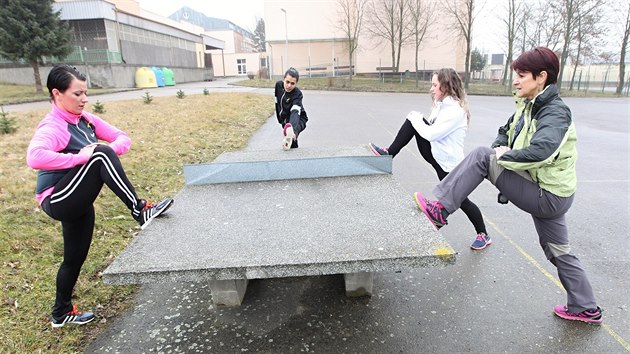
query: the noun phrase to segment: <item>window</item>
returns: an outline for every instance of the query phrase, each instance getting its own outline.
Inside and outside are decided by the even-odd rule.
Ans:
[[[244,75],[247,73],[246,66],[246,59],[237,59],[237,70],[239,75]]]

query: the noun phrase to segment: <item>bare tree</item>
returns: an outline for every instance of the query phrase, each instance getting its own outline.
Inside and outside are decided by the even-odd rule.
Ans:
[[[562,16],[563,32],[562,43],[562,49],[560,59],[560,69],[557,86],[560,91],[562,86],[563,72],[569,56],[571,43],[575,38],[580,24],[583,19],[601,8],[605,0],[563,0],[556,3],[551,3],[551,9],[559,12]]]
[[[402,47],[409,37],[405,24],[406,12],[405,0],[377,0],[371,2],[369,14],[369,21],[367,25],[367,30],[373,38],[389,44],[391,49],[392,62],[392,66],[396,72],[399,70],[400,52]]]
[[[630,2],[625,14],[625,23],[621,45],[621,52],[619,64],[619,79],[618,84],[615,92],[619,95],[621,94],[624,86],[625,72],[625,60],[626,56],[625,55],[628,48],[628,43],[630,35]]]
[[[363,22],[364,11],[367,1],[368,0],[338,0],[339,10],[339,21],[337,24],[337,28],[342,31],[347,41],[349,60],[349,80],[351,86],[353,74],[353,58],[355,53],[358,49],[359,42],[358,41],[359,36]]]
[[[600,13],[596,11],[584,16],[578,16],[577,27],[577,31],[574,40],[572,41],[573,45],[569,54],[574,65],[570,83],[569,90],[572,91],[578,66],[584,61],[594,57],[600,53],[595,53],[595,47],[600,43],[599,39],[603,33],[603,29],[600,22]],[[582,11],[582,9],[578,9],[578,11]]]
[[[505,86],[508,82],[508,74],[510,83],[512,80],[512,70],[509,70],[509,66],[513,59],[514,53],[514,48],[516,44],[516,39],[519,29],[523,27],[524,19],[523,15],[525,10],[525,3],[517,0],[508,0],[507,17],[503,21],[506,26],[507,51],[506,56],[506,60],[502,80],[502,85]]]
[[[522,40],[522,52],[538,46],[543,46],[557,52],[561,40],[563,27],[562,24],[562,17],[558,11],[550,11],[548,0],[539,0],[538,4],[528,4],[529,9],[525,12],[524,23],[522,29],[523,33]],[[532,29],[532,32],[527,32],[528,29]]]
[[[465,41],[466,45],[465,72],[464,83],[466,90],[468,88],[470,77],[470,59],[472,48],[472,32],[474,20],[478,14],[476,11],[476,7],[478,0],[449,0],[444,3],[446,12],[454,21],[454,22],[450,29],[455,32],[458,36]]]
[[[409,28],[411,32],[411,35],[415,49],[415,75],[416,87],[419,87],[418,78],[419,60],[418,55],[423,40],[435,17],[437,3],[426,0],[409,0],[408,7],[409,5]]]

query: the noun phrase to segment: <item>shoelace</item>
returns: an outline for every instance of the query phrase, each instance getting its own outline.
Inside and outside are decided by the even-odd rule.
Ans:
[[[74,304],[72,310],[67,314],[72,315],[80,315],[83,313],[77,310],[77,306],[78,305]]]
[[[565,305],[565,311],[567,314],[579,317],[595,318],[599,316],[601,316],[601,309],[597,309],[593,312],[586,310],[582,312],[578,313],[574,313],[568,310],[568,309]]]
[[[444,221],[441,211],[443,207],[442,206],[439,202],[431,203],[430,201],[427,205],[429,212],[442,222]]]
[[[485,242],[486,240],[485,235],[480,233],[480,234],[477,235],[476,240],[480,241],[484,241]]]

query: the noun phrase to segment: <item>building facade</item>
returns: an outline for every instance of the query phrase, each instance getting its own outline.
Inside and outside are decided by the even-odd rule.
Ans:
[[[53,9],[60,12],[61,19],[68,22],[73,32],[74,52],[64,59],[46,58],[41,70],[42,78],[47,76],[52,64],[61,61],[75,65],[83,72],[87,74],[89,87],[135,87],[135,72],[142,67],[166,67],[173,71],[176,82],[212,80],[214,75],[211,57],[205,54],[211,49],[223,48],[224,42],[205,34],[203,28],[171,20],[141,9],[136,0],[57,0],[53,5]],[[0,70],[0,80],[20,84],[33,84],[34,81],[30,65],[17,66],[7,70]]]
[[[264,0],[267,48],[272,76],[281,76],[288,67],[296,67],[303,75],[320,76],[332,76],[349,72],[349,57],[348,42],[337,25],[343,21],[338,0],[304,1]],[[418,54],[418,71],[431,71],[444,67],[450,67],[460,72],[464,72],[465,60],[465,43],[452,34],[448,28],[449,20],[443,16],[436,16],[425,36]],[[366,11],[364,18],[363,28],[358,37],[359,47],[353,58],[354,72],[358,74],[377,73],[388,68],[394,67],[390,45],[373,37],[367,29],[370,19]],[[416,61],[415,48],[411,45],[405,45],[401,49],[399,72],[416,71]]]
[[[265,70],[267,66],[266,53],[258,53],[255,47],[253,34],[228,20],[210,17],[189,7],[183,7],[168,17],[175,21],[186,23],[190,23],[204,28],[206,35],[219,39],[225,43],[224,47],[211,50],[209,50],[214,67],[214,74],[217,76],[242,76],[251,75],[260,76],[261,69]]]

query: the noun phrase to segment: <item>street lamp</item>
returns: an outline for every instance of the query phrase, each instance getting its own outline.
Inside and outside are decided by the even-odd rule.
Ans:
[[[285,9],[283,8],[281,8],[281,10],[284,14],[285,20],[285,57],[286,65],[287,69],[289,67],[288,54],[288,36],[287,17],[287,13]]]

